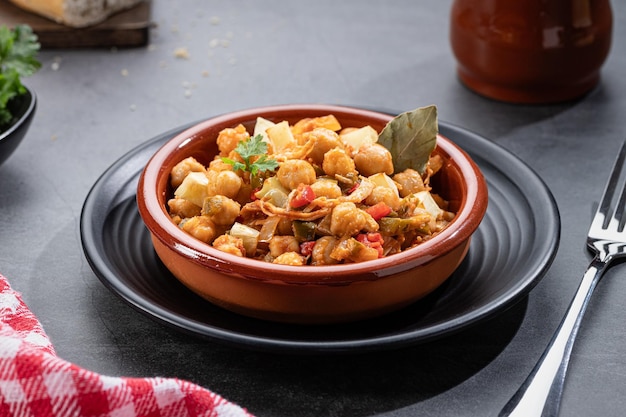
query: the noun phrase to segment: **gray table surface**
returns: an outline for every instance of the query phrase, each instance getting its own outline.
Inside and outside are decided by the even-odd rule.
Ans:
[[[130,376],[172,376],[191,380],[262,416],[494,416],[530,372],[564,314],[590,258],[584,244],[593,204],[598,200],[616,151],[626,135],[626,2],[614,1],[614,42],[598,87],[579,101],[555,105],[521,106],[490,101],[471,92],[458,83],[448,37],[450,0],[394,1],[236,1],[179,0],[154,2],[150,46],[136,49],[45,50],[40,53],[43,69],[25,82],[39,95],[39,109],[27,137],[15,154],[0,168],[0,269],[42,322],[60,357],[99,373]],[[101,173],[126,152],[164,131],[208,116],[254,106],[301,102],[317,102],[402,110],[437,103],[441,120],[475,131],[517,155],[544,179],[558,202],[562,223],[560,246],[550,270],[528,296],[507,311],[458,334],[398,351],[336,356],[279,355],[227,347],[176,332],[135,311],[100,284],[84,257],[80,241],[79,218],[85,197]],[[562,416],[622,416],[626,407],[626,307],[626,268],[618,265],[605,276],[592,299],[574,348],[562,406]],[[186,49],[188,58],[176,57],[178,48]]]

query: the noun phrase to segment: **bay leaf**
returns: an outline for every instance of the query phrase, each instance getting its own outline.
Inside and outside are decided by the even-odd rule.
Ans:
[[[378,143],[389,150],[393,158],[394,172],[399,173],[408,168],[412,168],[421,174],[424,172],[431,153],[435,149],[438,131],[437,108],[435,104],[402,113],[392,119],[379,134]]]

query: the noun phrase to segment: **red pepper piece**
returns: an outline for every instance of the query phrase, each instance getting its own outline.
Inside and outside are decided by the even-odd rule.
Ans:
[[[392,210],[387,204],[383,202],[380,202],[366,209],[365,211],[377,221],[386,216],[390,214]]]
[[[302,207],[307,205],[313,201],[316,198],[315,193],[309,185],[301,184],[297,187],[295,195],[290,202],[291,207],[296,208]]]
[[[376,232],[364,233],[357,235],[356,239],[361,243],[370,248],[376,249],[378,252],[378,256],[379,258],[383,257],[383,249],[384,239],[380,233]]]
[[[347,190],[346,195],[350,195],[351,194],[360,186],[360,182],[355,182],[355,183],[351,188]]]
[[[316,242],[317,241],[305,241],[307,242],[302,242],[300,245],[300,251],[301,255],[305,256],[309,256],[311,255],[313,251],[313,247],[315,246]]]

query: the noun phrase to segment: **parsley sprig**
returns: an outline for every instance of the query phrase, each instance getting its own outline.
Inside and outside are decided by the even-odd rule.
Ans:
[[[262,172],[275,170],[279,165],[277,161],[268,157],[267,152],[267,143],[263,139],[263,135],[257,135],[247,140],[239,142],[235,150],[242,157],[243,163],[226,157],[221,158],[224,162],[232,165],[235,171],[240,170],[250,173],[254,177],[258,176]]]
[[[7,108],[9,101],[15,97],[25,93],[26,89],[22,84],[20,78],[32,75],[41,67],[41,63],[37,60],[36,56],[40,46],[35,35],[30,27],[26,25],[19,25],[10,30],[7,26],[0,26],[0,132],[3,126],[10,123],[13,117],[8,108]]]

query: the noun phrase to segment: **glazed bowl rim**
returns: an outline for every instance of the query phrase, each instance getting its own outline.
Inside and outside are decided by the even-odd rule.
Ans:
[[[190,261],[217,271],[255,280],[278,282],[288,284],[333,284],[373,280],[405,271],[427,263],[453,250],[468,240],[476,229],[486,212],[487,200],[487,190],[485,181],[478,167],[465,151],[445,137],[438,135],[437,144],[456,164],[467,188],[466,197],[452,222],[434,238],[401,253],[375,260],[357,263],[319,266],[295,266],[274,264],[247,258],[243,258],[220,251],[190,236],[171,221],[165,207],[161,205],[155,188],[161,175],[170,175],[163,172],[162,165],[170,159],[172,153],[182,148],[208,128],[235,120],[252,120],[264,114],[275,113],[295,114],[322,113],[348,114],[353,117],[364,117],[385,123],[394,117],[388,114],[346,106],[314,104],[289,104],[285,105],[264,106],[235,111],[203,120],[176,135],[160,147],[152,156],[141,173],[137,189],[137,202],[140,214],[152,236],[174,252]]]

